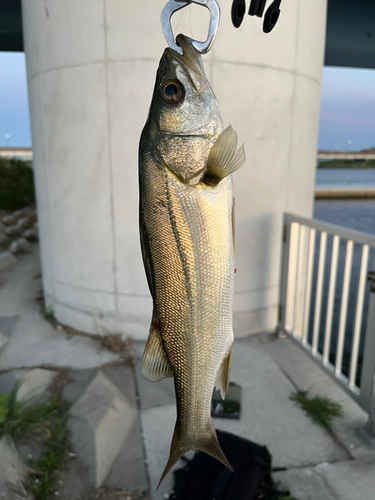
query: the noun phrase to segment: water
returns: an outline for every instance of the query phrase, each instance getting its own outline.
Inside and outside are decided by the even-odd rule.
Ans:
[[[339,200],[333,199],[331,200],[315,200],[314,207],[314,218],[325,222],[341,226],[358,231],[367,233],[375,236],[375,200],[370,199],[368,200]]]
[[[354,187],[375,186],[375,169],[361,169],[357,168],[353,169],[338,169],[318,168],[316,176],[316,185],[335,185],[339,187],[346,186]]]
[[[314,206],[314,218],[319,220],[375,235],[375,200],[316,200]],[[316,180],[316,185],[355,186],[375,186],[375,169],[317,169]]]
[[[314,206],[314,218],[329,223],[370,234],[375,236],[375,200],[316,200]],[[343,367],[343,373],[348,376],[353,329],[354,325],[361,254],[361,245],[354,245],[352,273],[350,283],[347,322],[345,336]],[[340,186],[345,185],[355,186],[375,184],[375,170],[363,169],[318,169],[316,183],[318,185],[327,184]],[[337,335],[339,323],[345,256],[346,241],[340,241],[340,248],[332,327],[332,338],[330,354],[330,361],[334,362],[336,353]],[[327,257],[325,267],[321,319],[319,331],[319,351],[322,352],[328,296],[329,276],[331,265],[332,237],[330,235],[327,239]],[[316,244],[313,280],[313,291],[310,309],[309,336],[310,342],[312,337],[316,287],[320,237],[318,232]],[[361,371],[369,294],[369,283],[366,292],[366,299],[364,305],[358,368],[356,380],[359,384]],[[369,268],[375,269],[375,251],[370,251]]]

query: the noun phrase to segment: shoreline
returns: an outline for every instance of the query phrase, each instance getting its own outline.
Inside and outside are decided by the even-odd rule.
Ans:
[[[332,186],[315,186],[315,199],[375,199],[375,186],[365,187],[354,187]]]

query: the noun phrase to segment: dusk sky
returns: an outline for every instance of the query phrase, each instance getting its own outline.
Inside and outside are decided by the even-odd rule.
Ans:
[[[319,141],[318,145],[320,149],[353,150],[375,147],[375,70],[365,70],[325,67],[323,71]],[[31,146],[28,110],[26,78],[25,57],[23,53],[10,53],[0,52],[0,146]],[[9,134],[9,140],[4,136]]]

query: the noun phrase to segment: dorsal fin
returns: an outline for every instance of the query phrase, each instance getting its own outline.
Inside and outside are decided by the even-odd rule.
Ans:
[[[245,156],[244,145],[236,151],[237,145],[237,135],[230,125],[222,132],[212,147],[207,160],[207,172],[202,180],[207,184],[214,185],[218,184],[222,179],[233,173],[241,167],[245,161],[246,157]]]

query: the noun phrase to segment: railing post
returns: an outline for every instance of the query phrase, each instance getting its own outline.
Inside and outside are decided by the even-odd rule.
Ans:
[[[361,379],[361,392],[362,406],[367,410],[369,417],[366,428],[366,432],[371,438],[375,438],[375,271],[368,272],[368,278],[371,282],[366,332]]]
[[[283,221],[282,246],[280,269],[279,310],[278,313],[278,324],[276,334],[278,337],[282,337],[285,333],[286,306],[287,298],[288,274],[289,261],[290,239],[290,234],[291,226],[288,222],[288,218],[286,214],[284,214]]]

